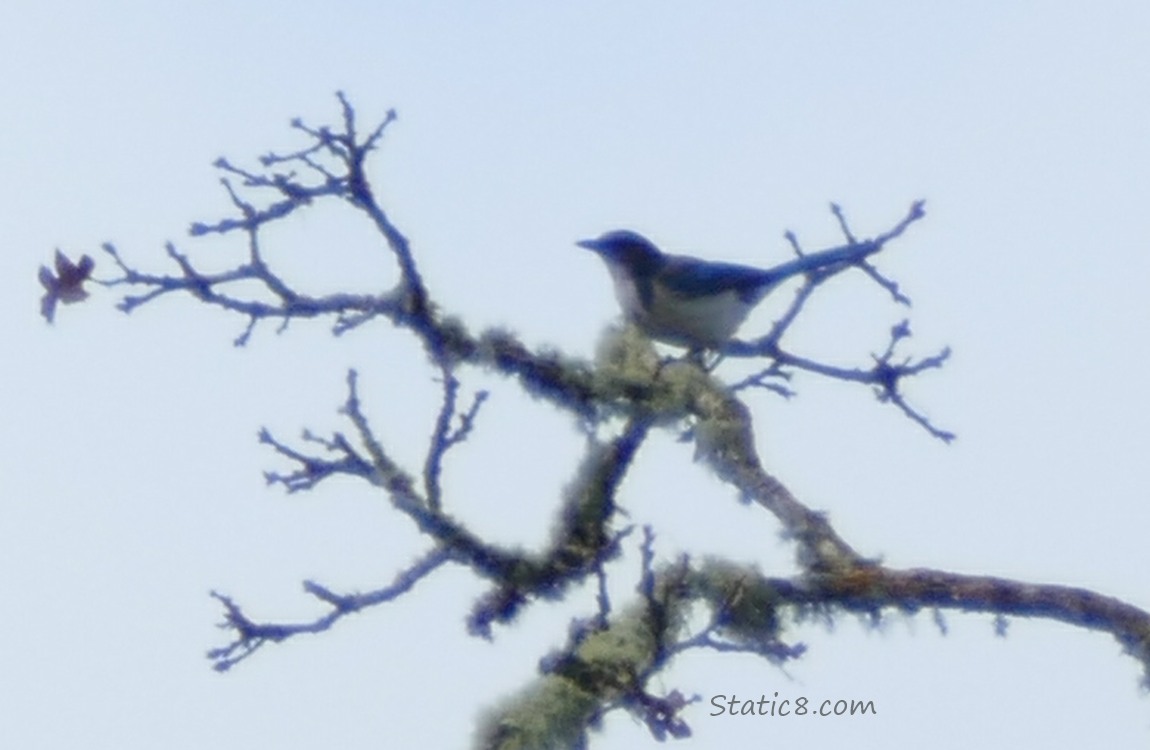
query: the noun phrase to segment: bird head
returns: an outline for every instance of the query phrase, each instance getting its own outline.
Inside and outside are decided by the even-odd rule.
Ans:
[[[596,252],[610,266],[620,266],[629,270],[631,274],[638,276],[652,276],[665,262],[665,256],[653,243],[638,233],[627,230],[616,230],[604,234],[598,238],[579,241],[575,245]]]

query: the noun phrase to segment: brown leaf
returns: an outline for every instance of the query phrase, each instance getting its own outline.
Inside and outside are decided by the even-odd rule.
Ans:
[[[83,287],[84,282],[89,279],[94,268],[94,260],[89,256],[84,254],[76,264],[57,249],[54,261],[56,271],[55,276],[47,266],[41,266],[38,274],[40,282],[46,290],[41,301],[41,314],[49,323],[53,322],[57,302],[71,304],[87,298],[88,294]]]

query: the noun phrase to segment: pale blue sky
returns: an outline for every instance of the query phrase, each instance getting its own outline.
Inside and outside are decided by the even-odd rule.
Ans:
[[[1148,608],[1150,502],[1144,484],[1149,256],[1143,217],[1150,198],[1150,12],[1139,2],[809,3],[315,3],[305,10],[274,3],[10,2],[0,8],[0,238],[0,286],[9,324],[1,330],[0,467],[5,475],[0,543],[4,588],[0,736],[12,748],[168,748],[462,746],[479,711],[523,683],[590,598],[537,607],[490,644],[465,637],[462,618],[481,587],[458,571],[437,574],[406,600],[345,622],[327,635],[268,648],[227,676],[213,674],[203,652],[224,642],[210,588],[230,592],[259,618],[308,618],[320,611],[298,589],[304,577],[348,589],[380,586],[424,546],[387,505],[349,482],[291,498],[263,487],[261,471],[278,465],[254,440],[261,424],[290,439],[303,427],[337,429],[346,367],[359,367],[372,420],[406,460],[417,461],[438,397],[409,337],[380,325],[333,342],[320,325],[299,325],[280,338],[262,328],[244,351],[230,346],[244,322],[174,298],[123,317],[110,290],[62,311],[51,330],[37,315],[36,267],[57,248],[95,254],[110,239],[138,265],[164,270],[163,241],[205,257],[238,251],[234,242],[191,242],[186,225],[229,210],[210,163],[219,155],[250,166],[259,153],[301,145],[286,124],[297,115],[316,125],[338,116],[333,91],[346,90],[366,122],[400,111],[372,168],[379,194],[413,244],[437,301],[475,325],[507,325],[528,340],[588,356],[616,309],[604,268],[570,243],[613,227],[634,227],[671,250],[764,265],[786,258],[788,228],[811,250],[840,240],[826,204],[841,202],[859,235],[884,231],[921,197],[929,214],[878,261],[915,301],[908,355],[953,346],[953,362],[910,388],[912,401],[961,437],[946,448],[859,389],[800,378],[795,402],[750,396],[765,462],[803,501],[825,510],[856,549],[892,563],[1086,586]],[[1110,638],[1054,624],[1013,622],[1008,639],[995,638],[989,617],[952,617],[945,639],[923,614],[870,632],[849,621],[794,631],[812,650],[786,673],[739,658],[697,655],[663,678],[666,691],[874,699],[879,717],[828,721],[710,719],[704,705],[690,716],[698,748],[844,742],[861,747],[1144,746],[1150,730],[1150,700],[1137,692],[1138,668]],[[499,380],[475,377],[468,384],[495,389],[474,441],[449,465],[447,503],[479,530],[512,544],[540,545],[580,447],[569,421]],[[725,552],[785,573],[792,563],[775,523],[690,463],[690,450],[664,435],[645,448],[621,498],[635,519],[662,528],[661,551]],[[391,263],[349,211],[320,211],[268,235],[285,273],[317,290],[392,284]],[[866,360],[901,313],[863,282],[830,288],[803,327],[805,350],[846,363]],[[616,714],[594,749],[653,745],[644,728]],[[769,324],[768,310],[743,329]]]

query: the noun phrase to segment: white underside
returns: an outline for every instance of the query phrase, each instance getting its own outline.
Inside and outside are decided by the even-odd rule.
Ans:
[[[614,283],[617,298],[628,317],[653,338],[680,346],[715,348],[733,337],[738,328],[746,318],[753,306],[746,303],[733,291],[701,298],[690,298],[673,294],[656,285],[650,310],[644,310],[639,295],[628,274],[608,264]]]

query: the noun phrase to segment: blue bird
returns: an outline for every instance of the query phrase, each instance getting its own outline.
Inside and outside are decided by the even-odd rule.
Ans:
[[[857,260],[868,252],[852,246],[802,256],[769,269],[707,261],[688,256],[665,254],[641,234],[626,230],[610,231],[596,239],[578,241],[577,246],[593,251],[604,260],[613,279],[616,296],[625,316],[652,338],[694,350],[718,350],[731,338],[753,309],[776,287],[791,277],[816,269]]]

